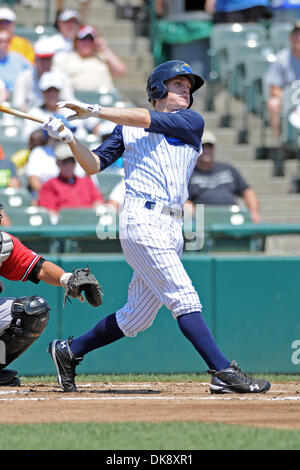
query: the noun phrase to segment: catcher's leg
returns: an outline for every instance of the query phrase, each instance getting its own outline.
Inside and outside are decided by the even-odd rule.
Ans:
[[[11,381],[15,381],[16,371],[11,371],[5,367],[12,362],[18,357],[41,335],[48,323],[49,317],[49,306],[46,300],[38,296],[32,296],[30,297],[22,297],[12,300],[11,305],[11,313],[10,311],[11,321],[9,327],[4,330],[0,335],[0,385],[9,385]]]

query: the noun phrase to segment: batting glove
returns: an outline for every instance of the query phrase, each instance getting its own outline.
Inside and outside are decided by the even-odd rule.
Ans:
[[[72,142],[73,138],[74,138],[73,134],[71,130],[65,127],[61,119],[50,116],[47,121],[44,122],[42,126],[44,130],[46,130],[49,136],[64,142],[68,143]]]
[[[57,103],[58,108],[66,108],[71,109],[75,113],[70,116],[67,117],[68,121],[71,121],[77,119],[84,119],[92,117],[100,118],[99,114],[102,107],[98,104],[88,104],[77,101],[76,102],[66,101],[62,101]]]

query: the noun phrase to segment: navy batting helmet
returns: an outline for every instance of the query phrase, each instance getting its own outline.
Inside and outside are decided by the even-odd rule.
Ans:
[[[191,83],[190,96],[190,102],[189,107],[193,104],[193,99],[192,94],[204,84],[203,78],[199,75],[193,72],[191,68],[188,64],[183,61],[179,60],[171,60],[157,66],[152,72],[148,78],[146,90],[148,95],[149,101],[153,100],[162,99],[166,97],[168,93],[167,88],[165,84],[166,81],[177,76],[185,76],[189,79]]]

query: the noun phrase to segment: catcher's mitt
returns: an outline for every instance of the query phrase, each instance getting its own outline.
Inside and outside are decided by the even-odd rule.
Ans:
[[[82,268],[74,270],[68,279],[65,286],[65,300],[69,296],[75,298],[79,298],[82,302],[84,299],[82,292],[85,294],[85,297],[89,304],[95,307],[101,306],[102,302],[102,293],[101,288],[95,276],[91,273],[89,268]]]

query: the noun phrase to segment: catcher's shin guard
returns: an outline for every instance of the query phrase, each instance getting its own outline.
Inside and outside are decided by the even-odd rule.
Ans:
[[[9,386],[13,387],[20,386],[21,384],[20,380],[17,376],[18,372],[16,370],[8,369],[4,369],[0,371],[0,386]]]
[[[50,308],[47,302],[44,298],[37,296],[32,296],[30,297],[23,297],[17,298],[13,301],[11,309],[12,321],[10,327],[3,332],[0,337],[0,371],[22,354],[43,332],[48,323],[49,317],[49,312]]]

